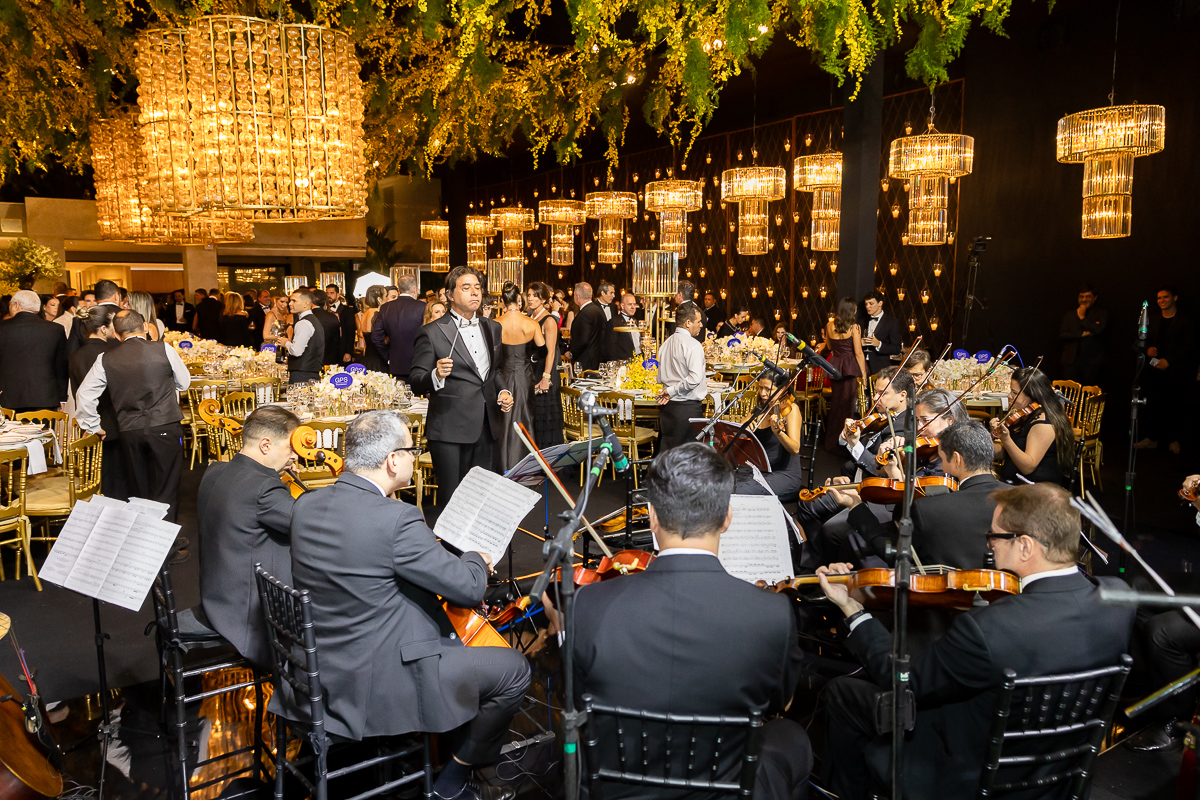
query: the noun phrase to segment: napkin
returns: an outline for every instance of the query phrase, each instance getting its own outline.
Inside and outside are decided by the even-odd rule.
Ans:
[[[28,453],[28,465],[26,475],[35,475],[47,472],[47,465],[44,446],[40,440],[35,439],[29,441],[24,445]]]

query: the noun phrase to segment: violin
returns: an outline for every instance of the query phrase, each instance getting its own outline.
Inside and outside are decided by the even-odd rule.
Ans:
[[[782,398],[773,405],[778,416],[782,423],[790,413],[794,405],[794,398],[789,394],[784,394]],[[761,414],[752,429],[757,432],[770,416],[770,408],[766,412]]]
[[[851,422],[848,427],[856,431],[860,436],[865,433],[874,433],[881,430],[887,426],[892,415],[882,412],[875,412],[865,417]]]
[[[1189,484],[1185,484],[1178,492],[1178,497],[1183,501],[1190,504],[1200,500],[1200,481]]]
[[[968,611],[974,604],[976,595],[989,602],[1020,592],[1020,581],[1014,574],[998,570],[978,569],[974,570],[946,570],[924,574],[915,573],[910,576],[909,603],[915,607],[936,607]],[[888,568],[868,568],[846,575],[827,575],[828,582],[847,585],[852,597],[868,609],[884,609],[892,607],[895,591],[895,570]],[[779,592],[798,589],[802,585],[819,584],[819,576],[813,575],[794,578],[766,588]]]
[[[1041,410],[1040,404],[1033,402],[1023,408],[1012,411],[999,422],[993,425],[994,429],[1000,426],[1006,426],[1011,431],[1018,430],[1031,420],[1032,416]]]
[[[939,441],[937,437],[918,437],[914,451],[919,463],[927,461],[937,456]],[[899,447],[880,451],[876,457],[877,464],[882,467],[888,465],[894,455],[902,452],[903,448]]]
[[[634,549],[629,549],[616,552],[612,557],[603,557],[597,567],[592,569],[581,566],[574,568],[574,579],[577,585],[582,586],[620,576],[644,571],[655,558],[653,554],[646,551]]]
[[[857,489],[863,502],[885,505],[897,503],[904,497],[905,481],[878,477],[864,478],[860,483],[841,484],[819,487],[813,490],[802,489],[799,494],[802,501],[810,501],[826,493],[831,489]],[[957,480],[948,476],[929,476],[916,479],[914,483],[914,496],[923,498],[931,487],[942,487],[954,492],[957,488]]]

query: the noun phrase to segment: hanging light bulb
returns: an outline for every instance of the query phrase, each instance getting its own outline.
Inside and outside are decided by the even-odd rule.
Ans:
[[[801,289],[801,296],[806,299],[809,294],[809,290],[807,285],[803,285]]]
[[[922,304],[927,304],[930,298],[930,293],[927,288],[920,291],[920,297]]]
[[[891,208],[891,213],[894,218],[898,218],[901,210],[899,204],[894,204]]]
[[[751,292],[752,298],[757,298],[757,287],[752,287],[752,291]]]
[[[809,266],[810,270],[815,270],[817,263],[815,258],[810,258],[809,262]]]
[[[837,273],[838,263],[836,257],[830,261],[830,269],[831,273]]]
[[[881,189],[883,192],[887,192],[889,188],[889,182],[886,177],[880,180]]]
[[[822,299],[826,298],[827,294],[827,289],[825,285],[821,285],[819,289],[819,294]]]
[[[805,146],[811,146],[813,138],[811,133],[806,133],[805,138]]]
[[[775,309],[774,310],[774,319],[778,322],[781,318],[781,314],[780,310],[777,308]]]
[[[769,284],[767,288],[767,293],[769,298],[773,297],[774,291],[774,290],[773,286]]]
[[[908,328],[910,332],[915,332],[917,323],[915,318],[909,318],[908,323]]]
[[[939,324],[939,320],[937,316],[932,316],[930,319],[930,327],[932,331],[937,331]]]
[[[775,267],[775,271],[777,274],[781,272],[782,266],[780,261],[777,261]]]
[[[904,300],[906,292],[905,288],[902,286],[897,287],[897,296],[900,301]]]

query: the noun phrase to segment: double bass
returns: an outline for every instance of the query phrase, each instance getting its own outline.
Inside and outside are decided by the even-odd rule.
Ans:
[[[38,800],[57,797],[63,792],[63,778],[47,755],[58,752],[45,723],[39,694],[24,659],[24,653],[16,643],[14,633],[13,642],[29,693],[24,700],[4,675],[0,674],[0,800]],[[0,614],[0,638],[10,630],[10,621],[7,615]]]

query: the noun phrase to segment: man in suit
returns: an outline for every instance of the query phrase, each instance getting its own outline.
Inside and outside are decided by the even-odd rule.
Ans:
[[[198,493],[197,505],[199,522],[201,603],[209,625],[231,643],[240,655],[267,669],[271,662],[254,573],[255,564],[260,563],[270,574],[289,584],[291,580],[289,541],[294,500],[279,475],[295,458],[289,437],[301,422],[295,414],[279,406],[260,406],[247,416],[242,432],[242,449],[227,462],[213,462],[205,471]]]
[[[22,289],[14,294],[10,302],[11,318],[0,322],[0,403],[17,412],[41,410],[58,410],[67,399],[68,377],[67,342],[61,326],[40,318],[41,303],[37,293]]]
[[[641,354],[641,332],[619,331],[615,328],[634,325],[634,315],[637,309],[637,299],[632,293],[626,293],[622,296],[617,313],[609,323],[606,333],[606,352],[603,358],[608,361],[624,361]]]
[[[173,347],[161,342],[147,342],[143,317],[136,311],[122,310],[113,317],[113,328],[123,344],[97,356],[77,395],[77,421],[84,431],[105,437],[98,411],[98,400],[107,387],[116,414],[121,444],[134,495],[168,504],[167,521],[174,521],[178,510],[178,487],[183,468],[183,433],[178,393],[188,389],[191,375]]]
[[[295,588],[310,591],[326,706],[326,728],[331,734],[356,740],[414,732],[455,733],[447,747],[452,754],[433,788],[435,798],[509,800],[516,791],[479,785],[471,769],[495,761],[528,686],[530,671],[524,656],[514,648],[464,647],[447,617],[441,601],[467,608],[478,606],[486,592],[490,558],[476,551],[453,556],[436,539],[416,508],[389,497],[410,482],[419,448],[413,448],[406,419],[390,410],[364,412],[348,424],[344,444],[345,470],[334,485],[304,494],[295,503],[291,529],[291,568]],[[285,710],[292,698],[282,699]]]
[[[581,282],[574,287],[574,300],[580,310],[572,322],[570,333],[570,347],[572,359],[581,370],[595,370],[599,368],[603,355],[607,321],[601,306],[592,300],[592,286],[586,282]]]
[[[483,297],[479,274],[469,267],[456,267],[447,274],[446,284],[450,305],[449,313],[420,329],[414,342],[410,382],[415,392],[430,397],[425,430],[443,504],[450,500],[462,479],[475,465],[491,469],[493,446],[513,404],[513,395],[502,383],[502,329],[499,323],[482,317],[478,312]]]
[[[289,310],[293,316],[292,337],[281,336],[276,339],[277,346],[285,348],[289,375],[289,383],[298,383],[318,379],[324,362],[325,333],[320,321],[313,315],[313,295],[307,291],[302,289],[293,292],[289,299]]]
[[[95,301],[90,305],[99,305],[110,306],[113,315],[122,308],[121,290],[115,282],[105,279],[96,283],[95,288],[91,293]],[[67,355],[68,359],[82,346],[89,336],[82,322],[74,319],[67,340]]]
[[[327,366],[349,363],[351,353],[344,350],[344,340],[341,329],[341,321],[337,315],[326,309],[328,298],[324,292],[314,289],[310,294],[313,300],[313,315],[320,323],[324,338],[324,349],[323,364]]]
[[[975,797],[997,696],[1006,667],[1023,677],[1035,677],[1116,665],[1127,650],[1135,610],[1101,603],[1098,584],[1076,569],[1081,515],[1069,504],[1069,492],[1054,484],[1041,483],[998,490],[991,495],[996,504],[987,538],[999,569],[1011,571],[1021,579],[1021,592],[956,616],[949,632],[913,659],[909,676],[916,703],[916,725],[905,746],[904,796],[961,800]],[[890,768],[890,736],[876,729],[877,694],[892,685],[891,633],[849,596],[845,585],[831,584],[823,576],[850,572],[847,563],[818,568],[823,591],[845,615],[849,634],[845,645],[860,659],[870,680],[838,677],[827,686],[820,705],[827,717],[830,775],[833,792],[848,800],[865,797],[870,783],[883,786]]]
[[[787,602],[727,573],[717,557],[720,538],[731,522],[730,498],[735,478],[730,465],[713,448],[692,441],[656,456],[646,473],[650,526],[661,550],[646,572],[581,588],[577,599],[574,638],[576,701],[591,693],[596,703],[673,714],[746,715],[752,707],[768,715],[780,714],[791,704],[800,674],[801,657],[794,618]],[[791,720],[779,719],[765,724],[754,798],[788,800],[803,796],[812,763],[812,752],[803,727]],[[724,780],[738,780],[737,742],[730,741],[719,773]],[[611,783],[604,797],[646,796],[646,791]],[[600,731],[602,747],[616,738],[613,730]],[[606,766],[616,767],[616,751],[605,752]],[[653,758],[664,759],[659,740],[652,744]],[[663,790],[658,797],[687,796]]]
[[[192,331],[194,322],[195,306],[185,301],[185,293],[183,289],[176,289],[172,295],[172,302],[167,305],[164,314],[164,323],[167,329],[179,332]],[[102,281],[97,284],[97,294],[96,299],[97,303],[103,302],[100,296],[100,284],[113,282],[109,281]]]
[[[899,320],[883,311],[883,296],[879,291],[874,290],[867,294],[864,300],[866,315],[859,318],[859,324],[863,331],[862,348],[867,361],[868,370],[873,376],[892,364],[891,355],[901,352],[903,340],[903,334]]]
[[[606,322],[610,322],[617,313],[617,307],[615,302],[616,292],[615,286],[611,282],[604,280],[599,283],[597,291],[597,301],[604,313]]]
[[[1060,328],[1060,339],[1063,343],[1060,361],[1063,367],[1063,374],[1066,379],[1076,381],[1086,386],[1096,384],[1105,360],[1107,347],[1104,335],[1108,319],[1107,310],[1096,306],[1097,294],[1090,284],[1084,284],[1078,294],[1078,307],[1064,313]]]
[[[978,422],[966,421],[951,426],[939,434],[939,452],[944,472],[958,481],[958,491],[933,494],[915,499],[912,506],[913,535],[912,545],[922,563],[944,565],[965,570],[992,568],[986,537],[995,504],[989,497],[1004,485],[992,475],[993,446],[990,432]],[[875,554],[883,558],[887,544],[895,538],[894,527],[883,523],[860,498],[855,490],[833,490],[834,497],[849,510],[848,520]]]
[[[723,308],[717,302],[716,294],[710,290],[705,292],[703,301],[705,310],[705,327],[708,332],[715,334],[722,324],[726,319],[726,314]]]
[[[379,352],[387,355],[390,374],[400,380],[408,382],[412,370],[415,339],[422,326],[426,303],[417,299],[418,281],[416,276],[406,275],[401,277],[398,287],[402,292],[396,299],[383,304],[375,315],[371,335],[372,341]]]
[[[272,299],[270,291],[264,289],[257,294],[257,302],[251,304],[246,308],[250,320],[254,346],[256,350],[260,348],[263,342],[265,330],[265,318],[272,305]],[[168,311],[172,310],[168,306]]]
[[[196,302],[193,326],[194,333],[199,337],[205,339],[216,340],[220,338],[220,320],[224,308],[217,289],[210,294],[203,289],[197,289],[195,293]]]
[[[343,301],[338,284],[330,284],[325,288],[328,301],[325,308],[338,317],[342,339],[341,350],[343,354],[343,363],[350,363],[353,359],[357,328],[355,310]]]

